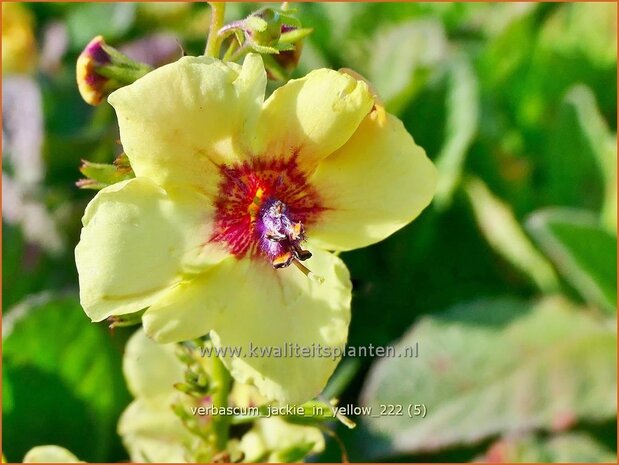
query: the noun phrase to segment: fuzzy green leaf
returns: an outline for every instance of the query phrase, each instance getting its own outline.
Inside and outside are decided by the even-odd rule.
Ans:
[[[599,226],[596,216],[585,211],[555,208],[534,213],[527,221],[527,227],[538,243],[565,278],[588,302],[612,313],[616,313],[617,301],[617,246],[616,237]]]
[[[373,407],[373,413],[379,414],[381,405],[404,405],[404,416],[363,416],[366,427],[382,440],[373,441],[367,452],[376,457],[395,454],[424,452],[464,444],[473,444],[491,436],[539,429],[552,430],[565,427],[566,423],[581,420],[603,420],[616,416],[616,352],[617,338],[614,329],[591,317],[562,298],[556,297],[531,304],[509,299],[484,300],[457,307],[443,314],[425,318],[403,337],[396,347],[396,353],[401,353],[406,346],[419,342],[419,358],[385,358],[374,365],[362,394],[362,404]],[[405,407],[410,404],[426,404],[427,417],[408,417]]]

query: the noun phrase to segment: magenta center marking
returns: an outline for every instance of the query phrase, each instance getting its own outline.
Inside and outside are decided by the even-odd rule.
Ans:
[[[323,209],[317,192],[307,181],[307,176],[297,165],[295,158],[287,160],[276,159],[270,160],[252,160],[232,165],[223,165],[219,167],[221,175],[217,197],[215,201],[216,212],[214,232],[210,241],[223,243],[230,252],[238,258],[242,258],[248,254],[253,258],[263,257],[273,264],[276,268],[288,266],[292,260],[304,260],[312,254],[303,249],[301,245],[305,239],[305,228],[315,222]]]

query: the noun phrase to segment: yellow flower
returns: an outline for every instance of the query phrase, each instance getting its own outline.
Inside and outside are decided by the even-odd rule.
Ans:
[[[36,42],[33,30],[33,18],[27,8],[17,2],[12,2],[8,3],[2,2],[2,73],[27,73],[33,70],[36,62]]]
[[[35,446],[27,452],[23,460],[23,463],[77,463],[81,462],[76,456],[66,449],[62,447],[54,445]]]
[[[255,385],[265,397],[283,402],[304,402],[320,392],[337,364],[338,357],[303,356],[299,357],[256,356],[249,345],[266,350],[285,346],[340,348],[346,343],[350,315],[351,285],[346,265],[330,251],[350,250],[378,242],[413,220],[432,199],[436,182],[435,168],[398,119],[378,108],[365,82],[334,70],[320,69],[285,84],[264,101],[266,75],[260,55],[248,54],[242,66],[205,57],[187,57],[158,69],[110,95],[109,102],[117,112],[122,143],[137,178],[102,189],[86,208],[80,242],[76,249],[82,307],[93,321],[147,309],[142,318],[146,333],[161,343],[187,340],[209,333],[217,348],[242,348],[242,353],[221,354],[223,362],[237,381]],[[323,279],[310,279],[298,270],[311,271]]]
[[[123,370],[129,390],[135,398],[123,413],[119,421],[118,430],[133,462],[186,462],[186,449],[195,449],[199,444],[199,438],[188,431],[172,410],[172,405],[183,395],[173,388],[174,384],[183,381],[183,366],[175,355],[173,345],[160,345],[147,338],[142,331],[137,331],[127,343],[123,360]]]
[[[174,345],[158,344],[147,338],[143,331],[137,331],[128,342],[123,362],[123,369],[129,388],[135,399],[123,413],[119,421],[118,430],[133,462],[183,462],[196,459],[189,454],[199,448],[200,439],[188,431],[172,410],[171,404],[188,398],[173,388],[174,384],[183,381],[183,366],[174,354]],[[324,450],[324,439],[320,430],[314,427],[290,424],[278,417],[257,419],[251,429],[238,438],[231,438],[227,448],[236,454],[241,453],[246,462],[268,462],[277,461],[289,448],[300,445],[306,445],[308,451],[315,453]],[[245,385],[235,384],[230,396],[231,403],[238,407],[248,407],[250,403],[260,398],[255,388]]]

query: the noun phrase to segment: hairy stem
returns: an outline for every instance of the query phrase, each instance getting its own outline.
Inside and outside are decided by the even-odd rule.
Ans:
[[[218,59],[221,45],[221,39],[219,36],[219,30],[224,26],[225,2],[209,2],[211,9],[211,20],[205,52],[205,55],[217,58]]]
[[[213,367],[212,378],[215,384],[215,391],[212,397],[213,406],[219,408],[228,406],[228,399],[231,383],[231,376],[219,358],[216,355],[213,359]],[[214,443],[217,451],[221,452],[225,450],[227,445],[229,434],[230,418],[226,415],[213,415],[212,430],[215,437]]]

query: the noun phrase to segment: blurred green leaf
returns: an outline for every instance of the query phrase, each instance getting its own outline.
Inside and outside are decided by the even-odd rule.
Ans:
[[[577,2],[572,4],[566,4],[554,12],[545,24],[540,34],[540,45],[545,49],[550,49],[559,54],[569,56],[584,55],[593,63],[601,67],[609,67],[616,66],[617,58],[617,47],[612,45],[616,42],[617,28],[617,4],[612,2],[595,2],[587,3]]]
[[[484,48],[479,60],[480,76],[481,80],[492,87],[499,86],[509,79],[512,74],[516,72],[523,62],[530,59],[530,54],[534,46],[536,36],[535,31],[535,15],[537,6],[532,6],[522,11],[520,15],[515,15],[501,28],[490,37]],[[517,43],[517,48],[513,45]]]
[[[129,31],[135,19],[136,7],[136,3],[83,3],[70,11],[66,20],[71,48],[76,51],[83,49],[88,43],[92,39],[98,35],[102,35],[109,43],[120,38]]]
[[[527,220],[526,227],[568,282],[590,303],[612,313],[616,313],[617,301],[617,239],[599,226],[599,222],[594,215],[585,211],[555,208],[536,212]]]
[[[608,129],[603,127],[603,123],[596,111],[594,98],[585,86],[578,85],[572,87],[562,96],[551,126],[536,151],[542,156],[537,165],[545,204],[567,206],[592,210],[599,210],[604,200],[604,178],[613,176],[602,173],[605,169],[600,169],[600,161],[609,154],[606,145],[608,138]],[[594,118],[590,122],[586,122],[584,118]],[[600,138],[595,143],[592,138]],[[606,160],[604,164],[608,165],[610,161]]]
[[[363,71],[376,88],[380,97],[390,112],[398,114],[425,82],[430,72],[445,59],[447,52],[447,42],[442,25],[438,21],[424,20],[414,20],[381,29],[367,44],[368,56],[360,57],[359,69]]]
[[[451,64],[449,76],[449,89],[447,97],[447,110],[446,137],[442,148],[436,160],[436,165],[439,171],[439,177],[434,201],[434,205],[440,210],[450,207],[454,190],[460,181],[468,149],[476,134],[479,115],[479,92],[477,79],[471,66],[464,56],[454,58]]]
[[[113,447],[119,442],[115,432],[117,418],[130,399],[125,387],[121,369],[121,348],[116,346],[107,329],[92,324],[84,314],[76,298],[39,295],[26,301],[8,315],[3,322],[3,390],[10,386],[11,397],[3,397],[3,450],[12,461],[20,460],[31,447],[43,444],[57,444],[67,448],[89,461],[108,461]]]
[[[553,435],[544,439],[532,436],[519,437],[502,439],[494,443],[485,455],[477,458],[476,462],[521,463],[541,462],[552,463],[587,463],[616,462],[616,454],[599,443],[586,433],[576,432],[570,432]]]
[[[551,265],[539,251],[534,247],[508,205],[492,194],[483,182],[476,178],[469,178],[465,184],[465,189],[470,201],[481,232],[492,247],[503,257],[514,266],[526,274],[542,291],[549,292],[557,291],[559,287],[558,279]]]
[[[363,416],[364,425],[379,439],[363,444],[372,457],[384,457],[396,454],[431,451],[461,444],[472,444],[493,435],[528,431],[540,428],[548,430],[563,429],[576,420],[602,420],[616,415],[616,361],[617,339],[614,328],[598,321],[559,296],[532,303],[506,299],[482,300],[421,320],[396,346],[396,353],[403,353],[405,348],[419,342],[419,358],[385,358],[376,363],[370,373],[362,395],[362,404],[373,407],[373,413],[378,413],[381,405],[405,405],[403,416]],[[406,405],[423,403],[427,408],[427,416],[410,418],[406,413]]]
[[[75,271],[72,265],[73,260],[65,257],[53,257],[40,247],[25,239],[22,227],[2,222],[3,237],[2,246],[2,269],[3,273],[2,286],[3,305],[6,312],[11,311],[14,305],[30,294],[53,288],[61,288],[75,279]],[[39,223],[38,227],[42,234],[46,233]]]
[[[602,209],[602,216],[604,224],[609,230],[616,233],[617,225],[617,135],[611,133],[597,106],[593,92],[587,87],[583,85],[576,85],[567,93],[564,103],[571,108],[588,149],[597,163],[605,185],[604,192],[604,203]]]

